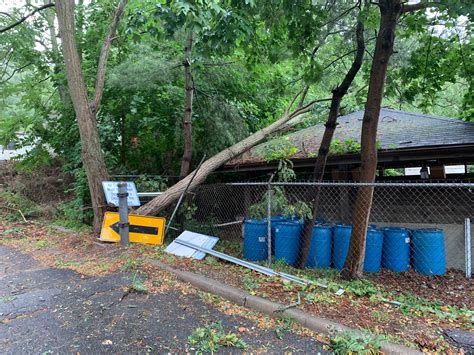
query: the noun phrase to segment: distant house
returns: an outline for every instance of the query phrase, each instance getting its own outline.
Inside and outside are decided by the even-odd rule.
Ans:
[[[443,117],[439,117],[383,108],[380,113],[377,137],[378,147],[378,179],[389,179],[396,168],[397,178],[413,179],[418,178],[444,179],[448,177],[457,178],[474,178],[474,174],[469,174],[466,167],[474,164],[474,123]],[[288,134],[288,141],[295,149],[296,153],[291,156],[296,173],[311,174],[321,139],[325,128],[323,123]],[[241,173],[248,177],[259,175],[266,171],[274,171],[278,165],[278,161],[268,161],[264,158],[274,145],[271,141],[259,145],[230,162],[220,169],[221,172]],[[356,149],[347,151],[341,150],[329,156],[325,179],[342,180],[357,179],[360,162],[360,153]],[[339,117],[334,139],[342,146],[346,143],[353,148],[360,142],[362,122],[364,111],[358,111],[347,115]],[[455,172],[449,177],[450,171]]]
[[[30,146],[25,146],[19,147],[17,146],[17,142],[13,141],[11,141],[8,145],[4,146],[0,145],[0,161],[6,161],[15,159],[15,158],[24,154],[31,150],[34,147]],[[19,141],[25,137],[25,133],[17,133],[18,141]]]

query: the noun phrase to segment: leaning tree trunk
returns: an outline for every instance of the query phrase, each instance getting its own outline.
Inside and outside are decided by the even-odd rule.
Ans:
[[[401,0],[380,0],[378,4],[381,14],[380,25],[375,47],[370,75],[369,86],[362,126],[361,139],[361,168],[360,181],[366,183],[374,183],[377,165],[377,157],[376,138],[378,122],[383,95],[386,73],[390,57],[393,53],[396,25],[402,10]],[[343,278],[350,279],[362,277],[366,242],[366,235],[372,204],[374,190],[373,186],[359,187],[352,216],[352,230],[350,248],[342,274]]]
[[[270,135],[277,131],[286,123],[294,118],[311,110],[314,103],[320,101],[327,101],[327,99],[317,100],[297,109],[290,113],[286,112],[281,118],[270,125],[256,132],[250,136],[213,156],[204,162],[195,176],[193,172],[168,189],[166,191],[138,209],[136,213],[140,215],[154,215],[163,210],[179,198],[179,197],[188,185],[191,179],[193,179],[189,189],[191,190],[203,182],[211,173],[224,164],[235,157],[245,152],[268,137]]]
[[[365,49],[364,36],[364,27],[362,21],[358,19],[356,33],[357,50],[352,64],[340,85],[332,91],[332,96],[328,119],[325,124],[325,129],[314,168],[313,179],[317,182],[322,182],[330,146],[337,123],[337,119],[341,101],[346,94],[354,79],[361,67],[363,61],[363,57]],[[318,215],[321,195],[321,186],[316,186],[313,204],[313,217],[305,220],[303,233],[300,247],[300,251],[296,266],[300,268],[304,268],[309,254],[312,236],[312,231]]]
[[[183,62],[185,78],[185,106],[183,122],[184,149],[181,163],[180,174],[180,180],[189,174],[189,173],[192,156],[192,116],[193,102],[194,84],[191,69],[191,55],[193,40],[192,30],[190,30],[186,42],[184,50],[184,60]]]
[[[81,158],[87,177],[94,216],[93,227],[95,235],[100,232],[102,221],[106,206],[106,202],[101,183],[109,177],[101,148],[96,119],[96,115],[102,96],[104,85],[106,64],[111,43],[114,36],[120,19],[128,0],[121,0],[114,15],[110,29],[103,44],[99,59],[94,99],[89,102],[75,37],[74,0],[61,0],[56,2],[56,8],[59,32],[61,39],[68,86],[78,123],[81,142]]]

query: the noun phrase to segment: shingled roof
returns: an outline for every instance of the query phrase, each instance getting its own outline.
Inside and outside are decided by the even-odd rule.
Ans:
[[[389,149],[393,150],[407,148],[418,148],[439,146],[470,145],[474,144],[474,123],[451,118],[426,115],[384,108],[380,111],[377,139],[382,150]],[[289,139],[299,151],[291,159],[307,158],[316,155],[324,130],[324,124],[319,124],[288,134]],[[338,125],[336,129],[334,138],[343,141],[350,139],[359,143],[364,111],[361,110],[338,118]],[[270,141],[259,145],[228,163],[228,165],[241,165],[247,163],[255,163],[263,160],[264,152],[269,150]]]

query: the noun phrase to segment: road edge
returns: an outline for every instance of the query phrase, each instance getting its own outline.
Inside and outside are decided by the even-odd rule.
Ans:
[[[336,322],[323,318],[310,315],[298,309],[293,308],[285,309],[286,305],[271,301],[261,297],[251,295],[241,289],[236,288],[199,274],[173,268],[172,266],[157,260],[145,257],[144,261],[160,268],[175,275],[181,280],[188,283],[201,290],[219,296],[240,306],[255,310],[273,317],[283,318],[290,317],[303,326],[311,330],[326,336],[333,336],[334,332],[340,332],[344,331],[359,332],[358,330],[348,327]],[[383,342],[381,346],[381,352],[388,354],[422,354],[411,348],[398,344],[387,342]]]

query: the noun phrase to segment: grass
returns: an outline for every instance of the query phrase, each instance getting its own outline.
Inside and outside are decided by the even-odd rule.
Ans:
[[[278,324],[275,329],[275,334],[278,339],[283,339],[284,333],[287,332],[291,331],[294,324],[294,320],[290,317],[286,317],[279,320]]]
[[[56,244],[55,242],[48,240],[44,239],[35,243],[34,247],[36,250],[40,250],[50,248],[55,246]]]
[[[6,296],[4,297],[0,297],[0,302],[7,303],[14,301],[17,297],[15,296]]]
[[[131,272],[136,271],[141,268],[143,264],[143,260],[134,258],[129,256],[124,256],[125,261],[121,268],[121,271],[127,272]]]
[[[148,293],[148,289],[145,285],[141,279],[138,275],[138,273],[135,273],[132,279],[132,281],[131,290],[137,293]]]
[[[80,261],[72,260],[67,260],[59,258],[55,261],[54,266],[58,268],[67,268],[71,266],[77,266],[81,264]]]
[[[234,333],[225,333],[222,325],[219,321],[205,326],[196,328],[188,338],[188,342],[198,354],[207,353],[215,354],[221,347],[232,347],[244,350],[247,348],[247,344],[237,335]]]
[[[341,332],[330,338],[328,348],[337,355],[343,355],[351,353],[377,354],[380,353],[381,343],[386,339],[382,336],[376,336],[367,331],[363,331],[362,333],[354,332]]]

